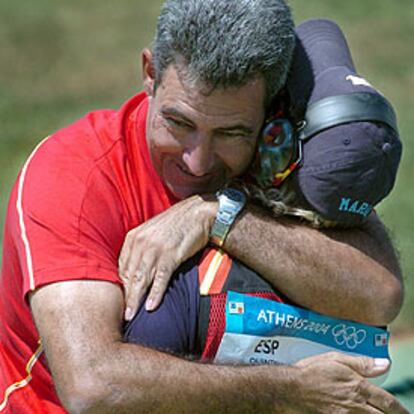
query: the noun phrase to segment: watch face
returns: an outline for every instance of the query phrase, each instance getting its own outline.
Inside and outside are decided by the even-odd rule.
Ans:
[[[246,202],[246,197],[244,193],[238,190],[231,188],[227,188],[217,193],[217,195],[219,202],[219,210],[218,208],[216,219],[211,230],[210,239],[215,245],[222,246],[231,226],[238,214],[243,208]]]
[[[245,194],[238,190],[230,188],[228,188],[223,191],[223,194],[227,196],[231,199],[237,202],[245,202],[246,198]]]

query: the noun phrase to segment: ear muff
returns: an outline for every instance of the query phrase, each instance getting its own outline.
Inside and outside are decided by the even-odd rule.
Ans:
[[[304,119],[298,128],[293,127],[289,120],[282,118],[276,118],[268,121],[262,130],[258,145],[257,158],[253,168],[252,174],[257,183],[263,188],[278,187],[299,164],[302,157],[302,144],[309,139],[317,139],[317,134],[327,129],[350,122],[363,121],[381,122],[389,126],[398,134],[396,117],[393,108],[383,96],[366,92],[357,92],[350,94],[333,96],[319,100],[308,107]]]
[[[311,104],[307,109],[303,123],[302,128],[299,132],[299,139],[304,141],[329,128],[343,124],[360,121],[367,121],[384,123],[390,127],[398,134],[397,122],[395,113],[390,103],[382,95],[365,92],[355,92],[355,93],[333,96],[322,99]]]
[[[282,118],[270,120],[264,127],[259,138],[257,159],[253,174],[254,177],[261,187],[266,188],[279,185],[279,182],[283,181],[289,173],[289,167],[296,161],[298,153],[298,141],[295,135],[295,131],[289,120]]]

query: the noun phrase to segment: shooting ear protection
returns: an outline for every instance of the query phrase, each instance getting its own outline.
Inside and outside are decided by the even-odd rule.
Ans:
[[[258,148],[257,159],[253,174],[260,187],[265,188],[274,187],[278,187],[290,173],[299,164],[301,157],[301,147],[296,135],[295,128],[288,119],[282,118],[276,118],[268,121],[262,130],[258,144]]]
[[[387,125],[397,132],[397,123],[395,113],[388,101],[381,95],[364,92],[358,92],[349,94],[334,96],[322,99],[310,105],[307,110],[304,119],[295,126],[286,118],[274,118],[267,121],[259,137],[257,157],[252,172],[253,177],[261,188],[278,187],[302,161],[302,146],[306,141],[326,129],[346,123],[362,121],[379,122]]]

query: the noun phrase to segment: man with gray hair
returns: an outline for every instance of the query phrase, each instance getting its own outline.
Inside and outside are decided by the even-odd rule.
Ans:
[[[208,2],[204,4],[198,1],[181,1],[169,2],[162,8],[158,22],[158,28],[154,42],[153,63],[155,78],[155,86],[161,83],[165,71],[173,64],[187,85],[196,86],[205,85],[207,93],[218,88],[231,88],[243,86],[250,80],[259,75],[263,77],[265,84],[265,108],[269,105],[285,82],[295,42],[295,37],[290,14],[284,2],[269,0],[243,1],[237,4],[228,1]]]
[[[178,359],[138,345],[122,343],[123,284],[118,274],[118,257],[125,238],[123,276],[131,287],[127,297],[139,297],[150,282],[155,281],[146,306],[156,308],[166,275],[171,271],[164,263],[179,263],[205,246],[211,229],[213,238],[221,246],[229,229],[214,225],[219,203],[211,194],[245,171],[255,154],[256,140],[271,102],[285,81],[294,45],[293,25],[288,7],[280,0],[168,0],[161,12],[153,54],[148,48],[143,53],[144,92],[130,99],[120,110],[95,111],[42,142],[29,157],[12,192],[6,224],[2,277],[0,283],[1,347],[0,412],[50,413],[79,412],[97,413],[298,412],[405,412],[392,397],[367,382],[365,378],[383,373],[387,367],[385,362],[361,358],[317,357],[296,366],[220,367]],[[387,324],[399,310],[402,292],[398,263],[378,219],[373,218],[364,229],[324,233],[292,223],[277,222],[251,206],[246,208],[226,240],[225,249],[288,293],[298,303],[331,315],[377,324]],[[233,219],[236,215],[237,200],[233,200]]]

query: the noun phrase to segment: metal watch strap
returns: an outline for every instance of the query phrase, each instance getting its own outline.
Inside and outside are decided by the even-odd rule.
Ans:
[[[237,216],[246,204],[246,198],[245,194],[238,190],[230,188],[227,188],[218,192],[217,196],[219,203],[219,207],[216,218],[210,233],[210,241],[217,246],[222,246],[231,227]]]

